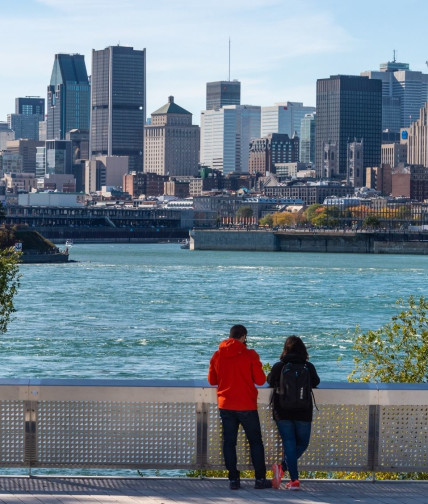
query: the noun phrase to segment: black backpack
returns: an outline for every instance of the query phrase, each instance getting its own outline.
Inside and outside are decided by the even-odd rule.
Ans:
[[[275,389],[278,396],[278,404],[281,409],[289,411],[305,409],[312,409],[312,391],[310,370],[306,364],[287,362],[282,368],[280,377],[279,388]]]

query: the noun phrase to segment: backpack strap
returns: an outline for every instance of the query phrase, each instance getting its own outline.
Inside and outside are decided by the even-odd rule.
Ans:
[[[313,403],[317,411],[319,411],[318,406],[317,406],[315,398],[312,387],[311,388],[311,392],[313,400]]]

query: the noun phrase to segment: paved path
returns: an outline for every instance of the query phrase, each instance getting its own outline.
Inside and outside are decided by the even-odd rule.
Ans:
[[[261,503],[320,504],[428,504],[428,482],[382,482],[309,480],[303,482],[303,489],[298,492],[285,491],[283,484],[281,490],[254,490],[252,481],[243,481],[241,490],[229,491],[227,481],[219,479],[204,479],[122,478],[114,478],[24,477],[0,477],[0,504],[146,504],[257,504]]]

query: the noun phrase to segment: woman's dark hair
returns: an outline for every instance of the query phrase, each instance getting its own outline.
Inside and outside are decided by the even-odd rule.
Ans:
[[[284,344],[283,350],[280,359],[282,359],[285,355],[290,354],[295,354],[300,355],[307,360],[309,356],[305,345],[300,337],[292,335],[287,338]]]
[[[230,330],[230,334],[229,336],[230,338],[239,339],[242,337],[247,335],[247,329],[242,325],[234,325]]]

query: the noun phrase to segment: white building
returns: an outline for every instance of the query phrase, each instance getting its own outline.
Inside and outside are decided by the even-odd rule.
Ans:
[[[84,205],[86,200],[86,196],[80,193],[70,193],[54,192],[45,192],[18,194],[18,205],[23,206],[36,206],[59,207],[80,207]]]
[[[261,110],[260,106],[242,105],[229,105],[216,110],[206,110],[201,113],[201,140],[200,161],[201,165],[219,170],[226,174],[236,171],[246,173],[248,172],[249,146],[250,141],[260,137],[260,116]]]
[[[382,129],[395,132],[399,132],[401,128],[407,128],[413,122],[419,118],[419,110],[428,100],[428,74],[424,74],[419,71],[410,71],[408,63],[403,63],[397,62],[394,57],[394,61],[381,64],[379,71],[366,71],[361,73],[362,76],[366,76],[372,79],[378,79],[382,81]]]
[[[311,106],[305,106],[300,102],[285,102],[283,103],[277,103],[272,106],[261,107],[261,137],[265,137],[269,134],[276,133],[283,133],[288,134],[291,139],[295,131],[300,138],[301,122],[306,114],[311,114],[315,112],[315,107]]]

